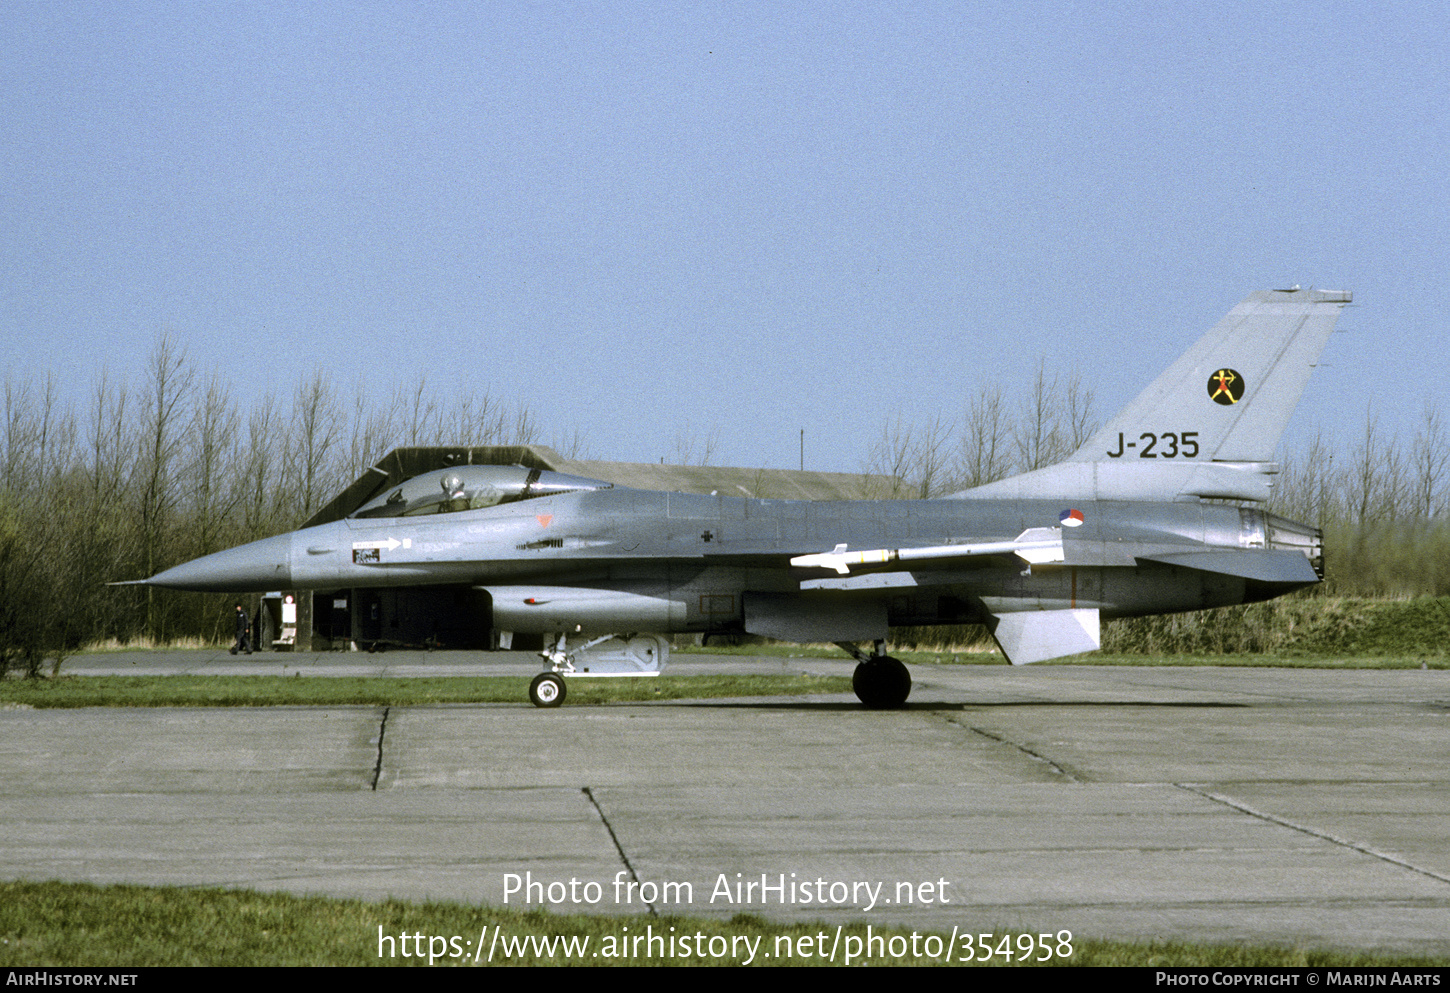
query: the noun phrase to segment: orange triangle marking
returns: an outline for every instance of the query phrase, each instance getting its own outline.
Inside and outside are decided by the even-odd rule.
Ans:
[[[550,524],[554,516],[550,514],[541,514],[536,516],[536,518],[540,524],[541,527],[547,528]]]

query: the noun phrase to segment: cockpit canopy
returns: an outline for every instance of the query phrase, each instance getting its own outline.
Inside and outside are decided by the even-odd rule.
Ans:
[[[408,480],[362,506],[350,516],[359,518],[408,517],[482,509],[508,503],[575,491],[611,489],[613,484],[555,472],[518,466],[468,465],[426,473]]]

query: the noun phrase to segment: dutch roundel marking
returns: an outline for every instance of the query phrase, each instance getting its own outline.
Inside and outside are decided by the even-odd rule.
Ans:
[[[1220,368],[1209,377],[1207,388],[1210,399],[1221,405],[1234,405],[1242,398],[1245,388],[1244,378],[1236,371],[1229,368]]]
[[[1077,509],[1069,509],[1062,511],[1059,515],[1059,520],[1062,525],[1068,527],[1076,527],[1084,524],[1084,517],[1081,511]]]

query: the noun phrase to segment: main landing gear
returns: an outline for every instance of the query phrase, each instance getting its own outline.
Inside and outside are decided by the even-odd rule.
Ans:
[[[874,642],[872,654],[868,654],[858,649],[854,644],[841,642],[836,644],[859,661],[853,674],[853,690],[867,709],[897,709],[905,704],[911,688],[911,678],[906,666],[896,658],[883,654],[884,642]]]

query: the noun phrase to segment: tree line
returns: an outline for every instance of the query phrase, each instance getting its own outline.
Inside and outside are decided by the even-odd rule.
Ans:
[[[244,410],[226,379],[197,372],[174,337],[162,335],[148,357],[143,381],[133,389],[101,373],[81,408],[62,402],[55,373],[37,381],[6,381],[0,434],[0,674],[18,664],[37,672],[43,656],[97,641],[219,640],[225,636],[227,597],[104,585],[107,580],[142,578],[198,556],[294,529],[390,450],[403,445],[536,444],[541,428],[528,405],[496,399],[485,391],[431,389],[425,377],[381,397],[359,389],[346,396],[320,371],[302,381],[288,397],[267,394]]]
[[[201,555],[294,529],[390,450],[398,446],[528,444],[541,442],[541,426],[527,405],[455,387],[434,391],[424,377],[380,397],[373,389],[341,392],[321,371],[305,379],[287,396],[268,395],[244,408],[225,379],[197,372],[174,337],[162,335],[148,357],[143,381],[133,388],[100,374],[81,407],[62,402],[55,374],[36,381],[6,381],[0,443],[0,673],[18,664],[35,673],[46,655],[99,641],[223,640],[229,597],[103,585],[108,580],[145,577]],[[1373,595],[1450,594],[1450,441],[1442,412],[1430,404],[1409,439],[1383,430],[1371,409],[1361,432],[1344,443],[1321,432],[1306,447],[1285,455],[1271,510],[1325,528],[1329,548],[1326,592]],[[1077,449],[1097,427],[1091,394],[1076,377],[1054,377],[1040,363],[1032,388],[1015,404],[990,385],[967,398],[956,417],[940,414],[921,425],[889,420],[863,461],[863,498],[935,497],[1055,463]],[[701,443],[683,434],[675,439],[677,461],[708,463],[719,440],[716,429]],[[579,457],[579,432],[562,445],[566,457]]]

